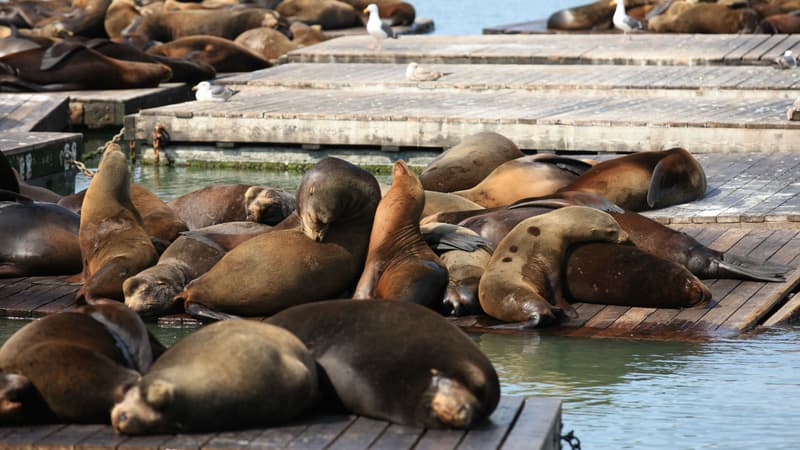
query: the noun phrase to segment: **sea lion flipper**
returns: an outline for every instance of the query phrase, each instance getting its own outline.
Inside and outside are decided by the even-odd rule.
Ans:
[[[241,319],[241,317],[216,311],[215,311],[204,305],[195,302],[187,301],[184,306],[186,313],[203,322],[228,320]]]
[[[692,162],[686,160],[685,152],[667,155],[658,162],[653,170],[650,184],[647,194],[647,204],[652,208],[684,203],[702,197],[705,193],[706,186],[704,172],[699,168],[701,179],[697,187],[696,172]],[[703,192],[694,192],[701,189]]]
[[[455,232],[440,234],[435,232],[422,232],[423,239],[430,247],[438,253],[442,253],[453,250],[460,250],[468,252],[473,252],[483,248],[491,251],[491,243],[481,236]]]
[[[737,256],[725,253],[722,260],[718,262],[719,272],[728,272],[729,275],[738,275],[737,278],[744,277],[751,280],[758,281],[781,282],[785,281],[785,274],[791,270],[791,267],[766,262],[760,263],[745,257]]]
[[[71,55],[80,50],[86,48],[82,43],[71,41],[63,40],[52,45],[44,52],[40,66],[40,70],[45,71],[52,70]]]

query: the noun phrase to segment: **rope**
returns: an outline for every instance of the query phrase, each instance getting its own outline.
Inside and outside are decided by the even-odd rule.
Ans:
[[[565,441],[567,445],[569,445],[571,450],[581,450],[581,443],[578,437],[574,435],[574,431],[571,430],[564,435],[560,436],[560,440]]]

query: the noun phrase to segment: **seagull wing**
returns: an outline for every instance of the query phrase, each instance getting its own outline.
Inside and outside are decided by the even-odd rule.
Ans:
[[[395,39],[397,38],[397,35],[391,27],[385,23],[381,22],[381,29],[386,35],[388,37]]]
[[[625,15],[623,19],[623,21],[626,25],[632,29],[634,29],[643,30],[644,28],[642,23],[638,20],[631,17],[627,15]]]

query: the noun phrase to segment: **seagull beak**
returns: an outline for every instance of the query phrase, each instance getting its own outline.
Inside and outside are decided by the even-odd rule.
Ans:
[[[617,2],[616,0],[611,0],[609,3],[610,6],[615,6]]]
[[[369,12],[368,8],[364,8],[362,12],[365,14],[367,14]]]
[[[192,86],[192,91],[196,91],[198,90],[198,86],[194,86],[193,88]]]

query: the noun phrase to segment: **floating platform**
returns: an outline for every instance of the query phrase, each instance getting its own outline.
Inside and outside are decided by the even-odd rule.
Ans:
[[[368,36],[355,36],[339,38],[308,47],[291,51],[284,58],[289,62],[337,63],[408,63],[414,61],[419,63],[478,64],[591,64],[674,65],[773,65],[775,59],[789,49],[800,50],[800,34],[791,35],[743,34],[667,34],[631,33],[629,39],[618,34],[590,34],[488,35],[460,36],[437,35],[423,36],[402,36],[399,40],[385,40],[383,52],[368,49],[373,40]]]
[[[68,126],[69,108],[69,97],[60,93],[50,94],[28,93],[12,94],[0,93],[0,133],[40,131],[62,131]]]
[[[0,149],[24,180],[29,180],[68,171],[73,169],[67,161],[77,159],[83,151],[83,136],[79,133],[48,132],[0,131]]]
[[[483,449],[515,450],[519,449],[558,450],[561,436],[561,401],[553,398],[504,396],[488,422],[470,430],[430,430],[392,424],[385,421],[350,415],[326,415],[298,421],[285,426],[229,432],[198,434],[160,435],[137,437],[127,437],[114,434],[110,426],[98,425],[66,425],[62,424],[0,428],[0,449],[63,449],[86,450],[115,449],[119,450],[148,449],[202,450],[221,449],[320,449],[356,450],[369,448],[390,450],[425,449]]]
[[[684,225],[676,228],[691,235],[700,242],[715,249],[793,267],[785,282],[772,283],[732,280],[704,280],[714,296],[708,304],[681,309],[638,308],[579,303],[574,304],[579,317],[558,325],[532,330],[509,330],[496,321],[486,316],[472,316],[450,319],[457,325],[468,331],[479,332],[558,335],[595,337],[619,337],[687,341],[737,336],[749,332],[765,324],[775,325],[786,321],[800,313],[800,301],[792,297],[800,285],[800,227],[774,229],[712,226]],[[75,306],[75,295],[81,285],[67,282],[64,277],[0,278],[0,316],[26,318],[36,317],[65,310]],[[185,315],[160,317],[159,324],[166,326],[200,326],[199,322]]]

